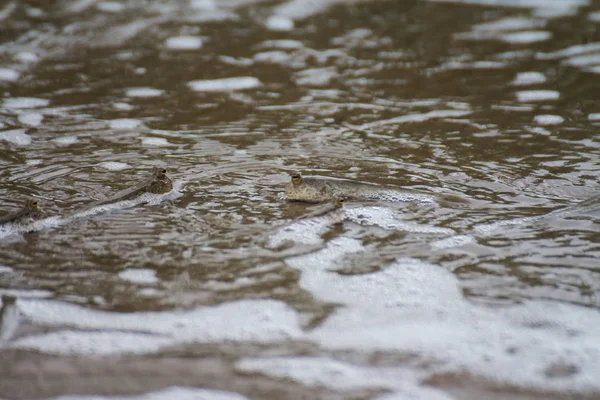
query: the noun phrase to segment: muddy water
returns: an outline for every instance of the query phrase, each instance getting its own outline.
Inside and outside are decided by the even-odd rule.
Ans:
[[[2,210],[13,211],[27,195],[39,198],[50,216],[32,234],[0,229],[0,293],[17,296],[21,330],[0,349],[0,398],[27,399],[74,395],[136,398],[287,399],[480,399],[599,398],[600,392],[599,209],[589,207],[551,214],[600,193],[597,162],[599,150],[600,3],[583,0],[494,0],[376,2],[308,1],[269,2],[193,0],[188,2],[64,0],[56,2],[4,1],[0,13],[0,165]],[[467,204],[347,203],[344,223],[332,226],[322,220],[291,222],[314,206],[285,203],[280,197],[292,171],[366,181],[464,197]],[[156,164],[166,166],[177,190],[148,202],[125,202],[73,220],[61,217],[145,179]]]

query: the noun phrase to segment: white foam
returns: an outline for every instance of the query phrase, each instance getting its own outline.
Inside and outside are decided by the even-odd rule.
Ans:
[[[35,290],[13,289],[0,289],[0,295],[4,294],[13,296],[19,298],[29,298],[27,299],[36,298],[50,298],[56,294],[52,291],[46,290]]]
[[[48,228],[55,227],[60,225],[62,220],[58,217],[50,217],[41,220],[35,221],[31,223],[27,224],[17,224],[9,223],[0,225],[0,239],[16,235],[20,235],[28,232],[37,231]]]
[[[214,22],[231,21],[238,21],[240,18],[238,14],[232,11],[225,10],[221,9],[216,9],[214,10],[201,10],[194,13],[190,13],[185,15],[185,21],[192,23]]]
[[[61,396],[46,400],[171,400],[175,399],[180,400],[249,400],[248,398],[240,394],[232,392],[216,390],[187,387],[176,386],[137,395],[123,396],[125,395],[113,396],[81,395],[69,395]]]
[[[417,224],[400,220],[395,212],[389,208],[385,207],[359,207],[355,208],[350,208],[345,211],[348,219],[362,225],[375,225],[390,230],[395,230],[407,232],[420,233],[445,234],[451,234],[456,233],[452,229],[426,225]]]
[[[106,162],[102,162],[97,165],[105,169],[113,171],[120,171],[129,168],[131,168],[131,166],[125,163],[119,162],[110,161]]]
[[[156,271],[151,269],[137,268],[128,268],[118,273],[118,276],[122,279],[133,283],[144,284],[153,284],[158,283],[159,280],[156,275]]]
[[[232,78],[228,78],[209,80],[197,80],[188,82],[188,85],[192,90],[206,92],[233,91],[251,89],[262,86],[261,82],[256,77],[234,77]]]
[[[20,52],[14,55],[15,59],[23,63],[31,63],[36,62],[40,59],[39,58],[35,53],[31,52]]]
[[[18,330],[20,325],[21,316],[17,305],[15,304],[8,305],[3,303],[2,314],[2,319],[0,325],[0,347],[2,347],[2,342],[10,340],[14,337]]]
[[[130,88],[126,90],[126,96],[131,97],[156,97],[161,96],[164,92],[163,90],[155,89],[156,88],[142,87],[139,87],[135,88]]]
[[[509,43],[525,44],[538,42],[542,41],[546,41],[552,37],[552,33],[547,31],[525,31],[523,32],[518,32],[505,34],[500,37],[502,41]]]
[[[555,100],[559,99],[560,95],[559,91],[549,90],[529,90],[525,91],[520,91],[516,92],[517,100],[520,102],[529,102],[542,101]]]
[[[21,97],[19,98],[10,98],[4,99],[4,107],[8,109],[21,109],[43,107],[49,105],[50,101],[46,99],[32,98]]]
[[[203,10],[213,10],[217,9],[217,5],[215,4],[215,0],[190,0],[190,7],[194,9]]]
[[[384,120],[381,120],[356,126],[352,126],[353,129],[363,130],[379,126],[398,124],[418,122],[423,122],[431,119],[442,118],[456,118],[466,116],[472,113],[470,110],[435,110],[429,112],[423,113],[409,114]]]
[[[558,59],[575,56],[581,54],[600,51],[600,42],[586,43],[588,44],[570,46],[564,49],[553,52],[547,53],[537,53],[536,56],[537,59]]]
[[[30,17],[37,18],[41,18],[45,16],[45,12],[42,9],[38,8],[31,7],[30,9],[29,7],[25,9],[26,14]]]
[[[550,136],[552,133],[548,130],[546,128],[540,127],[529,127],[526,129],[530,132],[540,135],[546,136]]]
[[[22,124],[35,127],[40,126],[42,122],[44,117],[42,114],[38,113],[23,113],[18,115],[18,119]]]
[[[131,105],[127,103],[119,102],[115,102],[117,103],[113,103],[113,107],[118,110],[120,110],[129,111],[134,109],[134,106]]]
[[[588,120],[593,121],[599,121],[600,119],[600,113],[591,113],[589,114],[588,115]]]
[[[31,136],[25,133],[27,131],[24,129],[15,129],[11,130],[0,132],[0,140],[5,140],[14,144],[23,146],[31,144],[32,140]]]
[[[569,58],[563,61],[565,64],[578,67],[585,66],[596,65],[600,64],[600,54],[594,53],[595,54],[590,54],[575,56]]]
[[[540,125],[556,125],[560,124],[564,122],[564,118],[558,115],[536,115],[534,118],[534,122]]]
[[[578,11],[575,7],[569,7],[568,4],[566,6],[553,8],[554,7],[543,7],[535,8],[532,13],[533,17],[546,19],[561,18],[566,17],[573,16],[577,15]]]
[[[165,45],[167,48],[179,50],[194,50],[202,48],[202,38],[197,36],[176,36],[178,37],[173,37],[166,39]]]
[[[77,136],[78,135],[65,135],[67,136],[62,136],[51,140],[53,141],[53,142],[60,145],[70,145],[78,142],[79,140]]]
[[[285,64],[289,61],[292,56],[287,53],[283,51],[266,51],[268,52],[263,52],[255,54],[253,58],[256,62],[274,63],[279,64]]]
[[[7,81],[12,82],[17,81],[21,74],[17,71],[9,68],[1,68],[0,66],[0,81]]]
[[[172,145],[164,138],[154,137],[145,137],[141,138],[142,145],[155,146],[168,146]]]
[[[81,355],[107,355],[128,353],[129,354],[144,354],[156,352],[173,342],[170,338],[151,335],[141,333],[121,332],[117,335],[111,332],[86,332],[65,330],[65,331],[54,332],[41,336],[28,336],[15,342],[11,345],[18,348],[34,350],[52,354]]]
[[[71,326],[79,329],[102,330],[102,332],[86,332],[66,330],[51,333],[29,336],[12,343],[12,347],[34,349],[53,354],[68,354],[72,355],[142,353],[154,352],[163,347],[192,342],[203,343],[212,343],[226,341],[241,341],[263,343],[298,338],[303,335],[296,313],[282,302],[271,300],[243,300],[190,310],[181,310],[165,312],[142,312],[121,314],[94,310],[62,302],[23,299],[18,303],[22,312],[32,323],[56,326]]]
[[[328,84],[332,79],[338,75],[337,69],[334,67],[326,67],[324,68],[315,68],[299,71],[295,74],[294,78],[297,85],[304,86],[323,86]]]
[[[125,5],[121,3],[114,1],[100,1],[96,6],[97,9],[104,12],[115,13],[123,11],[125,9]]]
[[[546,25],[546,21],[536,19],[521,17],[508,17],[497,20],[483,23],[472,26],[475,31],[495,32],[502,31],[512,31],[539,28]]]
[[[546,78],[544,74],[539,72],[519,72],[515,77],[511,84],[517,86],[521,86],[538,84],[546,82]]]
[[[17,1],[12,1],[8,3],[3,3],[5,4],[4,8],[0,9],[0,21],[1,21],[7,18],[12,15],[13,12],[17,9],[18,5]]]
[[[0,265],[0,274],[9,274],[14,273],[14,269],[10,267],[6,266]]]
[[[600,74],[600,65],[593,65],[595,66],[585,67],[584,66],[584,71],[592,73]]]
[[[573,8],[585,6],[589,4],[589,0],[427,0],[433,2],[456,3],[482,5],[502,7],[531,8],[540,9],[544,8],[562,10],[566,8]]]
[[[119,130],[124,130],[133,129],[138,127],[142,125],[142,121],[137,119],[133,119],[126,118],[122,119],[117,119],[109,121],[108,120],[108,124],[109,128]]]
[[[592,22],[600,22],[600,11],[594,11],[596,12],[592,12],[588,13],[588,20]]]
[[[398,399],[427,400],[451,400],[452,398],[441,391],[433,388],[421,387],[419,375],[407,368],[358,366],[325,357],[271,357],[263,358],[242,359],[236,363],[236,369],[246,372],[265,374],[278,379],[290,379],[300,383],[305,386],[327,388],[336,391],[376,390],[383,389],[392,390]]]
[[[475,242],[476,240],[474,236],[468,235],[454,235],[447,238],[442,239],[431,242],[431,247],[435,250],[439,250],[451,248],[460,247],[466,244]]]
[[[319,244],[323,242],[321,235],[331,228],[331,221],[325,217],[318,218],[303,219],[290,223],[276,229],[276,231],[268,236],[267,247],[275,248],[280,246],[287,242],[290,242],[306,244]]]
[[[320,326],[306,334],[329,351],[391,351],[403,354],[418,354],[422,363],[442,363],[446,372],[467,373],[494,382],[548,390],[575,390],[583,392],[600,388],[600,384],[596,378],[600,372],[600,344],[596,339],[600,331],[600,314],[597,310],[557,303],[536,302],[500,309],[475,306],[464,299],[456,284],[456,278],[443,268],[417,260],[404,259],[368,275],[342,276],[325,270],[339,255],[332,242],[327,249],[294,259],[289,265],[302,271],[300,285],[319,299],[343,305]],[[579,370],[576,374],[556,380],[545,375],[544,370],[555,361],[575,364]],[[541,323],[548,328],[534,328]]]
[[[304,44],[300,41],[288,39],[283,39],[279,40],[268,40],[260,43],[256,48],[275,48],[292,50],[293,49],[299,49],[304,48]]]
[[[293,30],[294,26],[294,21],[290,18],[284,16],[278,15],[272,15],[266,20],[265,26],[269,29],[275,31],[289,31]]]

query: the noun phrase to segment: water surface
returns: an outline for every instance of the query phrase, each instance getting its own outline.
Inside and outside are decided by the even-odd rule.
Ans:
[[[600,54],[600,3],[585,0],[289,1],[278,2],[193,0],[189,2],[64,0],[52,3],[5,1],[0,12],[0,205],[9,213],[27,196],[39,197],[52,217],[37,225],[34,234],[0,231],[0,293],[16,295],[23,322],[19,333],[0,350],[0,397],[31,400],[70,395],[137,398],[284,399],[540,399],[595,398],[600,397],[600,268],[599,206],[554,213],[598,194]],[[329,227],[317,221],[294,224],[269,247],[267,238],[314,207],[280,199],[292,171],[398,186],[463,197],[468,203],[427,205],[387,202],[348,202],[344,223]],[[154,165],[165,165],[178,190],[154,201],[125,203],[71,220],[59,219],[94,200],[104,198],[147,177]]]

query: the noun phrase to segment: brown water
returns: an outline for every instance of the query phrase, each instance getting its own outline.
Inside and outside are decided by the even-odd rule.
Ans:
[[[586,0],[401,1],[124,1],[66,0],[57,2],[3,1],[0,13],[0,202],[6,213],[18,207],[25,196],[37,196],[55,218],[145,179],[155,165],[166,165],[178,191],[145,204],[125,203],[80,219],[43,221],[32,235],[0,231],[0,293],[14,294],[24,319],[20,332],[0,351],[0,397],[12,399],[46,398],[69,394],[114,396],[150,394],[140,398],[283,399],[524,399],[600,398],[600,224],[598,210],[587,209],[532,219],[599,194],[598,173],[600,110],[597,95],[600,85],[600,3]],[[465,197],[467,204],[348,203],[345,223],[332,227],[320,221],[276,228],[313,209],[310,205],[285,203],[280,197],[292,171],[386,184]]]

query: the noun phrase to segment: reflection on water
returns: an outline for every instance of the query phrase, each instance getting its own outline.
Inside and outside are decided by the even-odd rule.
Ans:
[[[599,12],[592,0],[279,1],[230,0],[142,1],[63,0],[58,2],[8,1],[1,5],[0,82],[0,200],[3,213],[16,209],[28,195],[41,199],[49,216],[26,229],[0,227],[0,294],[17,296],[16,307],[3,307],[1,356],[12,362],[0,364],[0,398],[53,398],[64,395],[130,396],[134,398],[355,398],[359,399],[564,398],[600,397],[599,226],[597,199],[576,205],[598,194],[598,108],[596,74],[600,72]],[[340,225],[326,219],[296,219],[314,210],[309,204],[283,202],[282,193],[292,171],[410,188],[423,193],[462,196],[468,203],[417,204],[379,201],[347,201]],[[130,187],[155,165],[166,165],[175,184],[172,193],[119,201],[73,215],[80,208]]]

